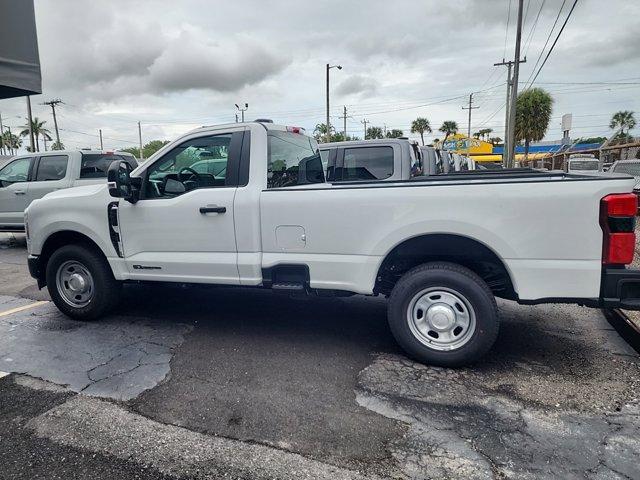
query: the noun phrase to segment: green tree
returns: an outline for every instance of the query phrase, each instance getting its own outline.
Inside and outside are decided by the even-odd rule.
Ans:
[[[392,129],[386,132],[386,138],[399,138],[404,136],[404,134],[402,130],[398,129]]]
[[[365,139],[380,139],[384,138],[382,128],[373,126],[368,128],[367,127]]]
[[[528,155],[530,143],[533,141],[540,141],[546,133],[551,117],[553,103],[553,99],[549,93],[541,88],[531,88],[520,93],[516,101],[516,112],[515,135],[516,141],[524,141],[525,151],[525,162]]]
[[[502,143],[504,141],[499,137],[491,137],[490,139],[489,137],[489,141],[492,145],[496,146]]]
[[[320,123],[315,126],[313,133],[314,138],[319,142],[322,142],[326,141],[327,135],[327,125],[324,123]],[[330,129],[332,133],[333,131],[334,133],[334,128],[332,125]]]
[[[147,159],[164,146],[171,142],[164,140],[152,140],[143,146],[143,155],[145,159]],[[130,153],[137,158],[140,158],[140,151],[138,147],[129,147],[120,150],[122,151]]]
[[[439,127],[439,131],[445,134],[445,139],[444,137],[443,142],[445,142],[450,135],[455,135],[458,131],[458,127],[457,122],[453,121],[444,121],[440,128]]]
[[[609,127],[612,129],[620,128],[623,137],[627,131],[634,129],[636,125],[636,120],[633,111],[625,111],[617,111],[612,117]]]
[[[411,133],[416,133],[420,134],[421,140],[422,145],[424,145],[424,134],[425,132],[429,133],[433,132],[428,119],[423,117],[418,117],[412,122],[411,127]]]
[[[15,134],[11,133],[7,130],[5,130],[1,138],[1,143],[4,148],[8,150],[17,150],[22,144],[22,139]]]
[[[51,146],[51,150],[64,150],[65,148],[64,144],[61,142],[54,142]]]
[[[39,152],[39,137],[41,136],[48,141],[52,141],[51,133],[48,129],[44,127],[45,121],[40,121],[38,117],[33,117],[31,123],[34,136],[35,140],[36,151]],[[28,118],[26,117],[27,123],[20,132],[20,136],[24,137],[28,137],[30,134],[28,122]]]

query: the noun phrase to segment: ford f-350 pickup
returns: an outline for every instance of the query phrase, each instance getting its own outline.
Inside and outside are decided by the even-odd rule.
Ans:
[[[495,296],[523,303],[566,302],[595,307],[640,308],[640,272],[625,268],[633,260],[636,197],[630,193],[635,183],[631,177],[587,176],[529,171],[504,175],[488,172],[419,177],[403,181],[326,182],[316,142],[300,128],[253,122],[200,128],[167,145],[132,173],[125,163],[111,165],[108,185],[94,185],[55,192],[31,204],[26,213],[30,271],[41,287],[46,286],[59,310],[76,319],[91,320],[103,316],[117,302],[122,283],[143,281],[214,284],[269,288],[286,292],[331,295],[359,294],[388,296],[388,319],[394,336],[407,353],[422,362],[453,367],[475,361],[489,350],[498,334],[499,320]]]

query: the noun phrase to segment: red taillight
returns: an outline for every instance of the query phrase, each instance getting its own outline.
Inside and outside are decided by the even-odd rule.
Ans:
[[[638,208],[638,197],[632,193],[626,194],[613,194],[605,196],[602,200],[602,202],[606,208],[608,216],[635,216]]]
[[[286,128],[288,132],[293,133],[299,134],[303,134],[305,133],[305,129],[301,127],[297,127],[287,126]]]
[[[600,222],[603,232],[603,248],[602,263],[609,265],[623,265],[632,263],[634,255],[636,238],[635,233],[635,217],[639,206],[636,194],[610,194],[601,200]]]

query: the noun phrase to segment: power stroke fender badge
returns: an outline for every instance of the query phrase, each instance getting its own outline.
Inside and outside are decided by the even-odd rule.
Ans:
[[[131,267],[136,270],[159,270],[163,268],[159,266],[152,266],[135,264]]]

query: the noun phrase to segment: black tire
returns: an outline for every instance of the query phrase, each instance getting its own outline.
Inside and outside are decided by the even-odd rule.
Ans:
[[[60,247],[50,257],[46,267],[46,276],[48,291],[53,301],[60,311],[72,318],[77,320],[88,321],[97,319],[104,315],[116,305],[120,296],[121,284],[114,278],[111,270],[105,258],[93,248],[79,244],[74,244]],[[82,265],[91,275],[93,282],[93,294],[87,304],[82,306],[74,306],[67,302],[59,291],[57,283],[57,273],[60,266],[69,261],[75,261]]]
[[[495,298],[488,286],[477,274],[460,265],[446,262],[432,262],[415,267],[402,276],[393,289],[388,302],[388,319],[392,333],[399,344],[411,357],[420,362],[437,366],[452,367],[467,365],[475,362],[488,352],[496,340],[499,329],[499,317]],[[414,311],[412,301],[422,292],[435,287],[441,287],[448,291],[453,291],[468,304],[475,316],[475,331],[470,330],[465,343],[451,350],[443,351],[426,345],[429,341],[426,336],[421,337],[412,331],[411,320]],[[420,318],[420,312],[418,312],[416,318]]]

